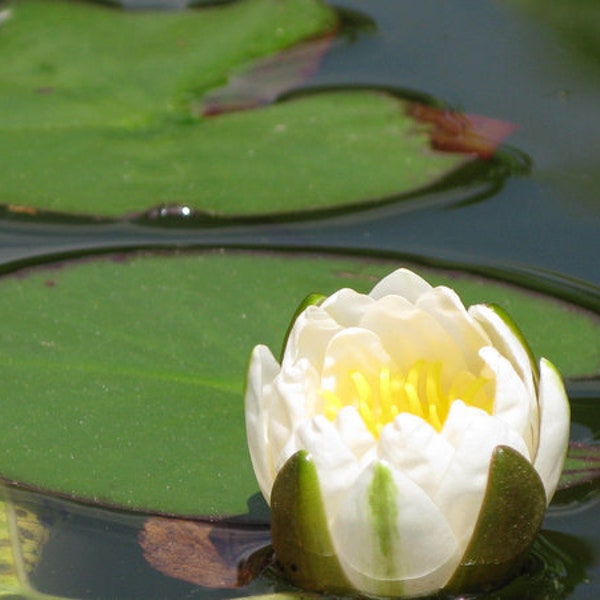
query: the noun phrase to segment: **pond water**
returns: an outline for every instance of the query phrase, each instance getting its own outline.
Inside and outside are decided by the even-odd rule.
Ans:
[[[433,98],[456,110],[498,118],[518,126],[507,142],[506,156],[517,165],[508,178],[497,178],[489,168],[483,180],[461,182],[448,189],[436,189],[418,199],[316,218],[251,223],[226,223],[202,229],[166,219],[153,223],[118,222],[101,224],[19,219],[8,213],[0,221],[0,263],[10,270],[16,264],[93,251],[147,247],[232,247],[319,249],[365,252],[463,268],[511,280],[576,300],[600,313],[600,6],[585,2],[593,18],[561,17],[562,0],[549,7],[541,2],[472,0],[402,2],[398,0],[344,0],[330,3],[372,25],[360,27],[331,48],[317,73],[303,84],[309,90],[352,86],[388,89],[403,96]],[[219,598],[267,593],[287,589],[269,570],[256,580],[235,589],[213,589],[162,575],[144,560],[138,539],[147,522],[145,516],[104,510],[13,489],[10,496],[39,516],[52,533],[30,579],[42,593],[80,599]],[[594,492],[580,494],[552,506],[544,524],[545,548],[536,549],[531,560],[548,568],[535,580],[535,566],[529,570],[533,583],[524,589],[506,589],[485,598],[600,598],[600,512]],[[600,380],[568,383],[573,405],[573,439],[589,441],[600,436]],[[223,564],[210,567],[221,571],[265,542],[265,526],[231,525],[241,532]],[[189,568],[195,572],[210,569],[202,565]]]

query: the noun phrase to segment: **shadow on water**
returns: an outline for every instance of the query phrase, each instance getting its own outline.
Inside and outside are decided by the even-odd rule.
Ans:
[[[3,487],[5,502],[15,519],[13,547],[18,549],[28,584],[41,593],[71,598],[106,600],[117,598],[130,599],[201,598],[216,599],[270,593],[292,589],[281,582],[272,559],[268,526],[250,525],[244,517],[220,522],[194,521],[110,511],[17,489]],[[551,511],[519,575],[502,589],[473,596],[482,599],[547,599],[558,600],[569,597],[588,580],[598,552],[598,536],[595,542],[561,531],[565,510],[559,506]],[[3,555],[0,568],[5,577],[12,569]],[[588,502],[579,509],[579,516],[593,509]],[[262,500],[256,510],[263,511]]]
[[[246,595],[255,588],[264,594],[274,586],[267,575],[254,582],[271,563],[269,526],[264,522],[266,506],[262,499],[252,498],[249,502],[250,510],[258,513],[229,518],[223,521],[187,520],[115,511],[78,503],[16,488],[3,486],[2,510],[9,514],[8,541],[4,527],[0,529],[0,547],[10,544],[17,556],[13,564],[4,554],[0,560],[0,571],[4,574],[20,571],[32,588],[46,594],[82,599],[185,598],[191,597],[218,598]],[[0,576],[0,592],[7,581]]]

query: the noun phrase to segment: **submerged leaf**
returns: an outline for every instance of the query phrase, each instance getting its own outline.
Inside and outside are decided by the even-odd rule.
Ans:
[[[248,585],[269,564],[271,557],[269,528],[251,529],[237,528],[232,525],[221,525],[213,523],[162,518],[149,518],[139,536],[139,542],[144,551],[144,558],[156,569],[166,575],[209,588],[234,588]]]

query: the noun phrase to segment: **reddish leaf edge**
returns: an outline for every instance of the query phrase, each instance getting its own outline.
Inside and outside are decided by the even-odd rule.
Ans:
[[[409,106],[407,113],[418,121],[433,126],[431,134],[431,141],[433,149],[441,151],[473,154],[483,159],[490,159],[497,149],[516,128],[515,124],[505,121],[481,115],[462,113],[448,109],[438,108],[420,103],[414,103]]]

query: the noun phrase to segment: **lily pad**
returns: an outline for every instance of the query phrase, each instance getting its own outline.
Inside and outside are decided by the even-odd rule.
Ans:
[[[335,28],[337,21],[336,15],[318,0],[243,0],[225,5],[184,11],[128,11],[85,0],[12,0],[2,4],[4,17],[0,24],[0,47],[3,55],[12,57],[0,68],[0,114],[11,116],[2,122],[3,130],[29,130],[34,140],[37,132],[111,127],[126,131],[142,128],[158,117],[176,120],[189,116],[190,103],[208,89],[224,84],[231,69]]]
[[[258,492],[246,447],[242,403],[246,364],[252,347],[259,342],[279,348],[298,300],[313,290],[326,294],[345,286],[367,292],[376,280],[402,265],[398,261],[285,254],[206,252],[185,254],[136,254],[80,260],[17,271],[0,279],[0,309],[3,319],[0,347],[0,419],[3,426],[0,441],[0,474],[2,479],[88,501],[148,511],[185,515],[228,515],[248,512],[247,500]],[[535,353],[553,360],[567,377],[600,372],[600,318],[574,306],[499,283],[418,268],[430,281],[450,283],[470,303],[488,300],[507,307],[531,343]]]
[[[167,204],[184,205],[201,212],[224,216],[283,214],[329,209],[411,193],[440,181],[476,155],[439,152],[430,149],[432,125],[419,123],[408,113],[409,104],[387,94],[364,91],[330,92],[295,98],[263,109],[209,117],[203,115],[202,97],[210,90],[218,89],[244,65],[304,40],[333,31],[338,21],[334,12],[317,0],[250,0],[179,12],[127,11],[98,3],[63,0],[13,0],[5,5],[0,23],[0,55],[12,57],[0,66],[0,114],[11,116],[0,121],[0,204],[52,212],[119,217]]]

